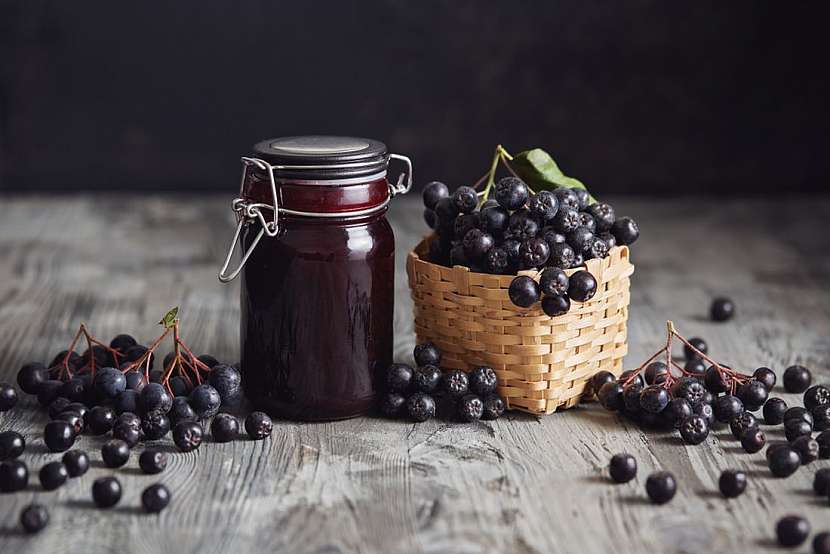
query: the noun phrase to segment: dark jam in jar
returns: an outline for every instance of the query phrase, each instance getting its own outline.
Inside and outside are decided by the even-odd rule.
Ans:
[[[392,359],[394,295],[394,234],[385,216],[391,191],[385,176],[389,157],[383,144],[372,140],[337,137],[292,137],[261,142],[254,147],[255,161],[244,175],[241,199],[248,205],[273,205],[269,167],[273,173],[279,211],[275,236],[261,235],[262,222],[271,223],[274,212],[265,208],[240,229],[243,252],[252,251],[241,271],[241,369],[245,394],[255,407],[277,417],[302,420],[329,420],[347,418],[366,413],[373,405],[379,377]]]

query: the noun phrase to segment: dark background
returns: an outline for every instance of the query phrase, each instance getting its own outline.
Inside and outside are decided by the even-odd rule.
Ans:
[[[413,156],[418,184],[439,178],[452,186],[473,180],[485,171],[494,145],[501,142],[512,152],[539,145],[550,151],[567,173],[582,178],[594,192],[660,193],[822,191],[830,160],[825,150],[829,125],[826,14],[819,3],[630,1],[626,2],[503,2],[374,0],[361,2],[191,1],[151,2],[0,0],[0,190],[29,191],[39,189],[220,189],[232,193],[237,185],[240,158],[255,141],[272,136],[325,133],[361,135],[385,140],[392,150]]]

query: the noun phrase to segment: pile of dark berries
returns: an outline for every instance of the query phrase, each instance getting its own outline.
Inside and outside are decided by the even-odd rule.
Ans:
[[[534,270],[537,277],[519,276],[510,285],[509,296],[514,305],[527,308],[542,300],[543,312],[552,317],[568,312],[571,301],[584,302],[593,297],[597,289],[596,279],[584,269],[567,276],[565,270],[582,267],[587,259],[607,257],[610,250],[618,245],[630,245],[639,238],[639,227],[631,217],[618,217],[610,204],[595,201],[584,188],[563,187],[535,192],[517,176],[507,176],[495,182],[495,162],[490,172],[474,186],[460,186],[451,195],[446,184],[436,181],[428,183],[423,191],[424,219],[435,232],[429,247],[429,259],[434,263],[447,266],[465,266],[476,272],[509,275],[525,270]],[[476,189],[483,185],[485,189],[479,193]]]
[[[419,423],[437,416],[439,407],[445,407],[460,421],[495,420],[505,412],[505,401],[496,393],[497,379],[495,371],[491,367],[480,366],[467,373],[460,370],[441,371],[441,352],[431,341],[415,346],[414,353],[416,367],[399,363],[391,364],[387,369],[385,379],[385,392],[381,399],[380,409],[383,414],[391,418],[406,417]]]
[[[63,452],[62,459],[44,464],[36,474],[44,490],[49,491],[59,488],[70,479],[84,475],[92,464],[86,451],[72,448],[83,433],[103,437],[100,458],[106,467],[114,469],[128,465],[133,447],[142,441],[148,444],[139,458],[139,466],[145,474],[158,474],[166,468],[169,455],[149,445],[172,432],[172,440],[183,453],[199,449],[209,427],[214,442],[228,442],[240,437],[240,424],[237,417],[227,412],[239,406],[242,394],[240,372],[233,366],[221,363],[210,355],[196,356],[179,337],[179,322],[172,311],[162,320],[164,332],[148,346],[140,345],[131,335],[119,334],[108,344],[96,339],[82,324],[67,350],[60,352],[47,364],[29,362],[18,371],[17,384],[24,393],[35,396],[50,418],[43,431],[44,444],[52,452]],[[12,430],[0,432],[0,492],[14,492],[24,489],[29,481],[29,468],[20,458],[26,447],[26,439]],[[92,487],[92,496],[97,507],[113,507],[121,498],[121,484],[115,476],[97,479]],[[140,497],[145,511],[156,514],[170,503],[171,492],[162,484],[153,484]],[[42,504],[32,504],[23,510],[20,520],[25,532],[38,532],[49,523],[48,511]],[[245,432],[254,440],[264,439],[272,433],[272,420],[263,412],[251,412],[244,421]],[[0,412],[14,408],[18,401],[16,389],[8,384],[0,383]],[[164,338],[173,337],[173,350],[165,357],[161,368],[154,369],[156,353]],[[86,340],[87,349],[79,355],[74,349],[82,338]]]

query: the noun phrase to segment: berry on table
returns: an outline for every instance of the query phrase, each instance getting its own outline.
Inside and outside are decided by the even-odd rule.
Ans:
[[[214,442],[221,443],[225,443],[234,440],[239,433],[239,424],[237,418],[231,414],[221,413],[215,416],[211,423],[211,435]],[[175,433],[174,438],[175,441]]]
[[[812,409],[811,414],[814,420],[814,430],[819,431],[825,431],[830,430],[830,405],[824,405],[818,406]]]
[[[738,388],[737,395],[742,402],[746,410],[754,412],[761,408],[768,399],[768,390],[764,384],[759,381],[753,380],[742,385]]]
[[[744,408],[742,402],[735,396],[728,394],[726,394],[715,399],[713,406],[716,419],[722,423],[728,423],[734,418],[744,412]]]
[[[494,420],[499,418],[505,411],[506,407],[503,399],[498,394],[489,394],[483,400],[483,409],[481,419],[484,420]]]
[[[768,466],[773,474],[777,477],[787,477],[791,475],[798,469],[801,464],[800,456],[793,448],[788,445],[780,445],[773,449],[769,449],[767,455]]]
[[[664,504],[671,500],[674,496],[677,488],[675,478],[670,472],[662,471],[653,473],[647,478],[646,485],[646,492],[652,502],[656,504]]]
[[[27,486],[29,477],[28,468],[25,463],[19,460],[10,460],[5,462],[0,463],[0,493],[5,493],[16,492],[22,490]]]
[[[777,377],[774,371],[767,367],[759,367],[754,371],[752,376],[755,380],[760,382],[764,384],[768,391],[771,391],[775,385],[777,381]]]
[[[26,364],[18,371],[17,378],[18,385],[23,392],[30,395],[35,395],[39,392],[40,387],[48,378],[48,373],[47,368],[38,362],[31,362]]]
[[[747,431],[758,427],[758,422],[754,415],[748,412],[742,412],[730,420],[729,423],[730,429],[734,438],[739,440]]]
[[[794,515],[789,515],[780,519],[776,525],[776,534],[778,542],[781,546],[792,547],[800,545],[805,542],[810,533],[811,529],[810,525],[807,520],[800,516]]]
[[[714,299],[710,307],[710,316],[713,321],[721,322],[729,320],[734,316],[735,310],[735,305],[730,299],[723,297]]]
[[[157,474],[163,471],[167,467],[168,461],[168,456],[165,452],[154,449],[147,449],[142,452],[139,458],[139,468],[146,474]]]
[[[819,496],[826,496],[830,495],[830,467],[828,467],[817,470],[814,476],[813,487],[814,493]]]
[[[166,414],[161,411],[153,411],[143,415],[141,422],[141,430],[146,440],[157,440],[162,438],[170,431],[171,427],[170,420]]]
[[[170,491],[162,484],[153,484],[146,488],[142,493],[141,498],[142,506],[147,513],[159,513],[169,504],[171,497]]]
[[[451,397],[459,398],[467,393],[469,389],[469,379],[466,373],[460,370],[450,370],[444,374],[443,385],[444,391]]]
[[[797,438],[790,443],[790,446],[798,453],[802,465],[808,465],[819,458],[820,447],[818,442],[809,435],[805,435]]]
[[[434,399],[428,394],[416,392],[407,399],[407,412],[410,418],[417,422],[423,422],[435,416],[436,406]]]
[[[61,460],[66,469],[69,477],[74,478],[84,475],[88,470],[90,466],[90,461],[86,452],[82,450],[71,450],[64,453]]]
[[[410,365],[394,363],[388,367],[386,374],[386,387],[389,392],[395,392],[404,393],[410,390],[412,386],[412,382],[414,375],[414,370]]]
[[[483,412],[483,403],[480,397],[474,394],[468,394],[461,398],[457,405],[457,413],[460,420],[464,422],[473,422],[481,419]]]
[[[415,369],[413,378],[414,390],[418,392],[431,393],[437,389],[442,379],[442,373],[440,369],[433,365],[425,365]]]
[[[52,452],[62,452],[69,449],[74,444],[75,438],[75,434],[74,427],[66,421],[55,420],[46,424],[43,435],[44,441],[48,449]]]
[[[92,494],[93,500],[97,507],[102,508],[110,508],[120,501],[122,494],[122,488],[120,483],[116,477],[104,477],[94,480],[92,487]]]
[[[794,441],[798,438],[804,436],[810,436],[812,432],[812,425],[803,419],[785,419],[784,425],[785,435],[786,439],[790,442]]]
[[[719,488],[722,495],[727,498],[734,498],[739,496],[745,491],[747,484],[747,476],[745,472],[738,470],[727,469],[721,473],[719,480]]]
[[[830,554],[830,532],[822,532],[815,535],[812,543],[813,553],[816,554]]]
[[[69,476],[68,470],[62,462],[54,461],[46,464],[39,470],[39,479],[43,489],[49,491],[57,489],[61,486],[68,480]]]
[[[207,419],[217,414],[221,406],[222,400],[220,394],[213,386],[204,383],[194,388],[188,398],[189,403],[196,414],[198,419]]]
[[[798,365],[789,366],[784,372],[783,377],[783,382],[785,390],[790,393],[802,393],[806,391],[810,385],[812,380],[811,372],[805,367]]]
[[[614,454],[609,465],[609,473],[613,481],[617,483],[625,483],[630,481],[636,476],[637,470],[637,464],[636,459],[631,455],[626,453]]]
[[[246,418],[244,424],[245,429],[250,438],[254,440],[261,440],[270,436],[272,431],[273,425],[271,418],[263,412],[257,411],[250,413]]]
[[[131,448],[137,445],[142,437],[142,429],[140,424],[137,426],[120,421],[113,427],[112,434],[113,438],[123,440]]]
[[[395,392],[391,392],[384,395],[381,400],[380,408],[382,413],[388,417],[394,418],[403,414],[406,409],[406,397],[402,394]]]
[[[7,383],[0,382],[0,412],[4,412],[10,410],[17,404],[18,398],[17,392],[13,386]]]
[[[192,421],[197,419],[197,414],[192,408],[189,403],[188,398],[182,396],[174,397],[172,407],[168,415],[172,426],[182,421]]]
[[[203,430],[201,425],[195,421],[182,421],[177,424],[173,431],[173,438],[174,442],[181,452],[190,452],[199,448],[202,442],[203,436]]]
[[[603,370],[598,372],[591,377],[590,382],[590,389],[596,393],[597,393],[602,386],[606,383],[611,382],[615,382],[616,378],[611,372]]]
[[[47,508],[40,504],[33,503],[25,507],[20,514],[20,523],[26,533],[31,534],[37,533],[44,529],[49,524],[49,514]]]
[[[485,366],[480,366],[473,369],[468,376],[469,388],[472,392],[480,396],[485,396],[496,391],[497,383],[497,377],[496,373],[492,368]]]
[[[810,387],[805,391],[803,396],[804,406],[807,410],[812,410],[817,407],[830,405],[830,388],[823,385],[815,385]]]
[[[416,345],[414,349],[414,355],[415,361],[418,366],[432,365],[439,366],[441,359],[441,352],[435,344],[431,342],[427,342]]]
[[[597,397],[599,401],[606,410],[613,411],[618,411],[624,408],[624,390],[622,385],[618,382],[607,382],[601,387],[597,393]]]
[[[597,281],[591,273],[585,270],[580,270],[570,276],[569,281],[568,295],[570,299],[579,302],[585,302],[591,299],[597,291]]]
[[[128,445],[125,441],[117,439],[113,439],[104,443],[101,449],[101,454],[104,464],[110,468],[116,468],[121,467],[126,464],[129,459],[130,453],[130,449]]]
[[[237,400],[241,393],[241,376],[238,370],[230,365],[222,364],[218,364],[212,368],[208,377],[208,383],[218,392],[221,404],[229,405]]]
[[[805,422],[812,427],[814,423],[813,415],[806,408],[799,406],[795,406],[786,410],[784,414],[784,421],[785,423],[790,420],[797,420]]]
[[[24,452],[26,444],[25,438],[20,433],[13,431],[0,432],[0,462],[16,458]]]
[[[704,339],[698,337],[688,338],[688,342],[693,348],[686,344],[683,345],[684,353],[686,359],[689,360],[696,358],[700,358],[700,353],[704,354],[708,354],[708,346]]]

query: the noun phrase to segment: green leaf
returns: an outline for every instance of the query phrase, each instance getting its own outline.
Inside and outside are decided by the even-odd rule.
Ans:
[[[168,311],[159,323],[159,324],[164,326],[164,327],[168,328],[172,327],[175,323],[177,318],[178,312],[178,307],[175,307]]]
[[[542,149],[537,148],[521,152],[514,157],[510,164],[516,173],[535,190],[553,190],[560,187],[587,189],[585,185],[579,180],[564,174],[550,155]],[[593,196],[589,195],[590,203],[596,202]]]

